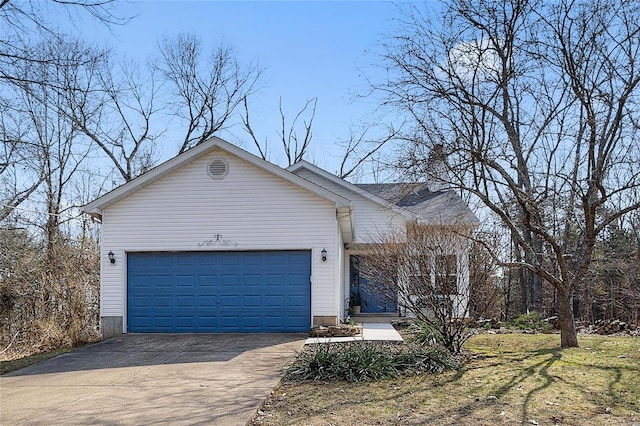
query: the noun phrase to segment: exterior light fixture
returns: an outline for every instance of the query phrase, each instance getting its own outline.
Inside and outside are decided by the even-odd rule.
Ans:
[[[115,264],[116,261],[114,253],[111,251],[109,251],[108,256],[109,259],[111,264]]]
[[[327,260],[327,251],[324,247],[323,250],[321,252],[321,258],[323,262],[326,262]]]

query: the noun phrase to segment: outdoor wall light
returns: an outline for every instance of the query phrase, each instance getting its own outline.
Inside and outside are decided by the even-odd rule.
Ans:
[[[324,247],[323,250],[321,252],[321,257],[323,262],[326,262],[327,258],[327,251]]]
[[[109,259],[111,264],[115,264],[116,261],[114,253],[111,251],[109,251],[108,256]]]

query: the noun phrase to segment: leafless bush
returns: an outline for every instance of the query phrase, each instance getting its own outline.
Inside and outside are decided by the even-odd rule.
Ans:
[[[54,248],[53,263],[48,263],[46,254],[40,245],[32,243],[25,231],[15,230],[1,230],[2,238],[0,244],[0,306],[2,313],[0,317],[0,350],[12,344],[11,348],[3,355],[36,353],[66,346],[74,346],[99,339],[98,327],[99,315],[99,275],[98,256],[95,249],[78,247],[69,242],[60,243]]]
[[[407,232],[393,232],[371,239],[378,242],[369,244],[366,255],[361,257],[361,271],[373,285],[376,291],[393,301],[407,314],[428,325],[434,333],[438,342],[453,352],[459,352],[462,345],[472,334],[466,323],[469,307],[468,231],[464,228],[453,226],[427,226],[415,224],[407,226]]]

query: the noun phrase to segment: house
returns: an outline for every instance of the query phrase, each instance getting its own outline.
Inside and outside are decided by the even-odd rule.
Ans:
[[[332,325],[344,319],[350,291],[350,281],[357,277],[353,259],[363,254],[363,245],[373,230],[405,228],[408,223],[440,224],[454,220],[471,229],[477,225],[477,219],[457,195],[450,191],[429,192],[423,185],[397,199],[399,187],[390,185],[354,185],[302,160],[285,170],[218,138],[212,138],[87,204],[83,210],[101,222],[101,321],[104,338],[125,332],[305,332],[313,324]],[[468,282],[468,267],[458,269],[459,283]],[[374,301],[368,305],[370,310],[394,310],[395,306],[380,306]],[[462,259],[468,256],[465,248],[456,254]]]

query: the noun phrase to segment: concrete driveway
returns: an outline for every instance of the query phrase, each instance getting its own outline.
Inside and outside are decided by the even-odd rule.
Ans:
[[[40,363],[0,377],[0,425],[36,424],[49,425],[59,424],[98,425],[163,425],[198,424],[245,425],[282,376],[284,366],[293,361],[297,351],[302,349],[306,335],[300,334],[126,334]]]

